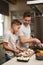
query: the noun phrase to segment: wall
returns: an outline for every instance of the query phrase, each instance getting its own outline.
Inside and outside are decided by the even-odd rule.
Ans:
[[[14,5],[10,4],[9,6],[9,10],[12,11],[23,10],[30,10],[30,9],[27,5],[25,1],[16,1],[18,2]]]
[[[10,21],[9,16],[5,16],[4,25],[4,34],[9,30],[10,26],[8,25],[10,25]]]

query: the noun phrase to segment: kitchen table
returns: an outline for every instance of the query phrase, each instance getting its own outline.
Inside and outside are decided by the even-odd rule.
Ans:
[[[30,60],[27,62],[18,62],[16,57],[15,57],[8,61],[2,64],[3,65],[43,65],[43,59],[42,61],[38,60],[37,61],[34,54],[33,56],[31,56]]]

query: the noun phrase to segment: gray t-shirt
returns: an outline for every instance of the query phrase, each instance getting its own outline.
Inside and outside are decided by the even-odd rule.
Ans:
[[[31,33],[30,26],[29,24],[26,28],[26,26],[22,24],[20,29],[18,33],[19,36],[23,36],[27,39],[29,39],[31,37]],[[29,48],[29,43],[24,44],[23,45],[20,41],[19,39],[19,45],[24,48],[26,49]]]
[[[16,42],[18,39],[18,37],[14,34],[13,34],[9,31],[8,31],[5,36],[4,41],[5,42],[7,42],[9,47],[12,48],[16,49]],[[14,52],[13,54],[11,51],[7,51],[5,52],[10,58],[14,56]]]

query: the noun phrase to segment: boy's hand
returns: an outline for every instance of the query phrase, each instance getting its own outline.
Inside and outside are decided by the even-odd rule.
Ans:
[[[16,53],[20,53],[20,51],[16,49],[13,51]]]
[[[23,48],[21,48],[20,51],[24,52],[26,50]]]

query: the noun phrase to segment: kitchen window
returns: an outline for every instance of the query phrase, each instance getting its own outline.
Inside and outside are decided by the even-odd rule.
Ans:
[[[2,38],[4,33],[4,15],[0,14],[0,38]]]

